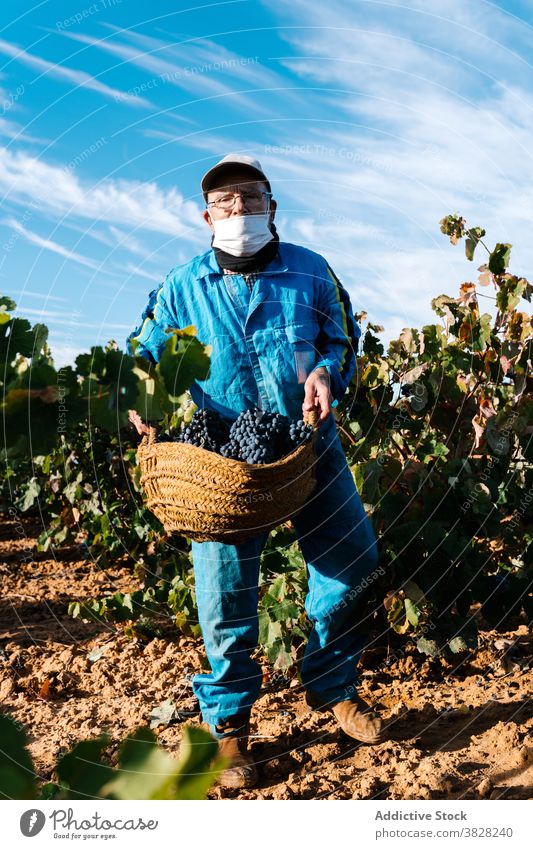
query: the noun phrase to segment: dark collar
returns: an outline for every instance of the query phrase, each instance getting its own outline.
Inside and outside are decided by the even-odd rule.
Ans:
[[[214,274],[218,277],[222,277],[223,273],[216,259],[213,249],[211,248],[204,256],[198,267],[196,275],[200,279]],[[288,271],[288,267],[286,262],[283,257],[283,250],[282,243],[280,243],[277,255],[257,274],[272,273],[279,273]]]

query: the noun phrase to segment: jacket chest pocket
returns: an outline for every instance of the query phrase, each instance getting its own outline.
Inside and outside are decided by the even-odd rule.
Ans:
[[[253,335],[254,346],[262,362],[262,370],[271,369],[273,378],[284,385],[288,389],[304,383],[319,357],[319,353],[315,347],[315,341],[319,331],[318,325],[313,322],[308,322],[260,330]]]
[[[292,354],[293,365],[297,383],[304,384],[318,357],[318,353],[315,347],[315,341],[318,330],[311,322],[306,324],[287,326],[285,330],[288,346],[288,352]]]

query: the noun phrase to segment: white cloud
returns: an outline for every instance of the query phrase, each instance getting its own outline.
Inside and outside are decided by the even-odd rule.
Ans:
[[[16,122],[1,117],[0,120],[0,136],[7,138],[13,141],[23,141],[28,143],[45,144],[49,144],[51,139],[35,137],[25,133],[21,125]]]
[[[68,218],[65,218],[62,222],[62,226],[76,232],[81,234],[83,238],[88,238],[96,241],[109,247],[114,247],[116,243],[114,238],[112,238],[109,232],[104,232],[96,229],[92,226],[90,227],[86,227],[78,225]]]
[[[297,97],[294,92],[281,90],[287,85],[285,79],[263,63],[260,57],[251,50],[248,56],[231,51],[209,38],[180,38],[173,42],[133,31],[126,31],[108,23],[107,27],[113,35],[97,38],[69,31],[60,32],[63,36],[116,56],[128,63],[151,73],[154,77],[143,80],[131,89],[135,91],[153,91],[162,85],[172,85],[201,97],[230,97],[232,108],[239,107],[247,112],[273,113],[263,101],[259,102],[254,93],[266,89],[279,89],[277,96],[297,103]],[[252,92],[240,91],[237,86],[243,84],[250,88]]]
[[[54,241],[44,238],[24,227],[18,220],[12,219],[4,219],[2,223],[16,231],[28,241],[44,249],[60,255],[69,260],[71,260],[94,270],[99,270],[100,265],[87,257],[69,249]]]
[[[113,245],[124,249],[134,254],[145,258],[148,252],[146,247],[141,242],[141,241],[131,234],[123,231],[117,227],[110,225],[109,229],[111,234],[113,237]]]
[[[147,271],[131,263],[126,263],[126,270],[131,274],[135,276],[139,276],[145,278],[149,280],[158,282],[162,282],[164,278],[160,274],[147,272]]]
[[[58,342],[50,346],[52,351],[52,355],[56,369],[58,369],[69,365],[74,367],[76,358],[82,352],[79,346]],[[89,350],[90,346],[87,346],[87,353]]]
[[[108,86],[84,71],[69,68],[59,63],[50,62],[34,55],[7,41],[0,39],[0,52],[5,54],[22,63],[40,70],[45,74],[67,81],[78,87],[94,90],[108,98],[112,98],[133,106],[139,106],[151,108],[152,104],[144,98]]]
[[[65,318],[65,313],[56,311],[23,307],[20,311],[20,317],[31,317],[32,321],[37,320],[43,323],[53,325],[66,326],[71,327],[74,331],[80,328],[89,329],[96,329],[101,330],[103,326],[106,331],[110,328],[125,330],[129,329],[130,325],[121,323],[105,322],[105,325],[100,325],[94,322],[86,322],[80,321],[77,314],[68,314]],[[16,313],[19,314],[18,308]]]
[[[8,198],[23,205],[31,201],[35,210],[67,217],[72,216],[89,220],[93,223],[100,221],[186,238],[190,242],[199,241],[198,224],[200,217],[200,209],[196,203],[187,200],[174,188],[167,190],[161,189],[156,183],[122,179],[117,180],[106,178],[95,184],[83,182],[69,170],[52,165],[21,151],[15,153],[0,147],[0,190],[5,192]]]
[[[17,303],[22,297],[36,298],[60,302],[67,302],[67,298],[64,297],[51,295],[47,293],[40,293],[36,292],[26,289],[25,289],[19,293],[15,292],[11,295]]]

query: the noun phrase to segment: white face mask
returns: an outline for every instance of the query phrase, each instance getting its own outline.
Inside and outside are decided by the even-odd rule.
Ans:
[[[212,220],[214,228],[214,238],[212,244],[233,256],[250,256],[255,254],[270,241],[274,238],[269,226],[270,211],[265,213],[249,214],[241,216],[231,216],[222,219]]]

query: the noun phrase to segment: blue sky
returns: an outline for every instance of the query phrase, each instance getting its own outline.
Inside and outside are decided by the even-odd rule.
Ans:
[[[258,157],[268,175],[278,204],[277,224],[281,239],[304,245],[324,254],[350,293],[355,311],[366,310],[369,320],[385,326],[387,340],[404,328],[436,320],[429,300],[442,292],[454,294],[462,281],[476,278],[482,252],[473,265],[439,233],[438,221],[445,213],[460,212],[471,225],[485,226],[488,240],[513,243],[512,269],[527,276],[533,261],[532,217],[533,147],[533,2],[488,3],[483,0],[383,2],[369,0],[277,1],[239,0],[199,4],[169,0],[100,0],[76,2],[3,0],[0,21],[0,286],[18,302],[18,314],[49,325],[51,349],[58,365],[73,361],[76,354],[113,337],[123,349],[126,336],[138,323],[150,290],[176,265],[209,248],[210,232],[201,218],[200,176],[225,153],[238,150]]]

